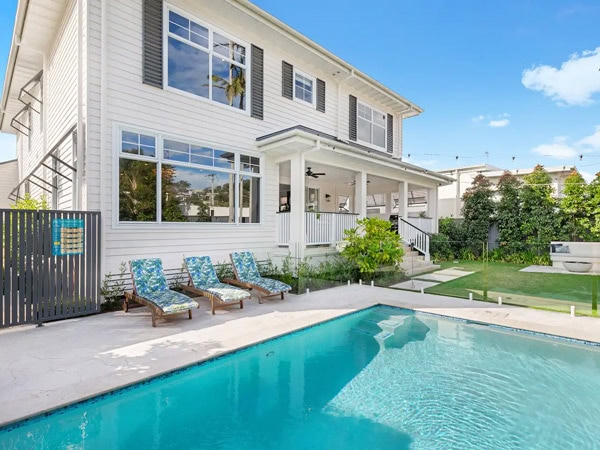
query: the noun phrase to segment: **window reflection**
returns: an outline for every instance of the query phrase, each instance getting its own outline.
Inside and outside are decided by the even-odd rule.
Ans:
[[[172,87],[186,91],[202,97],[208,98],[209,94],[208,86],[209,82],[209,55],[200,49],[191,46],[169,36],[168,79],[168,85]]]
[[[235,174],[219,172],[206,169],[183,167],[172,165],[164,164],[162,172],[162,220],[166,222],[211,222],[230,223],[234,222],[234,200]]]
[[[240,222],[245,223],[260,223],[260,178],[244,175],[240,175]]]

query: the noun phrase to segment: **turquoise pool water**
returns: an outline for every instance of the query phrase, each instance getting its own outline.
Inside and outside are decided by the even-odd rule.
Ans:
[[[344,317],[156,380],[0,430],[0,448],[169,449],[409,449],[591,449],[600,447],[600,348],[385,307],[378,307]]]

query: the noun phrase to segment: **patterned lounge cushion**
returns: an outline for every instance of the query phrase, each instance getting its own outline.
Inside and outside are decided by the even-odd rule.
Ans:
[[[137,294],[142,297],[146,297],[153,292],[168,290],[167,282],[163,272],[162,261],[158,258],[152,259],[144,259],[132,260],[130,264],[133,280]]]
[[[192,299],[181,293],[167,289],[163,291],[155,291],[143,296],[146,299],[151,301],[161,308],[166,314],[181,312],[197,307],[197,303]]]
[[[184,259],[184,261],[191,279],[194,286],[199,289],[212,286],[220,283],[217,276],[213,265],[209,256],[202,256],[200,257],[188,257]]]
[[[214,295],[224,302],[236,302],[250,298],[250,293],[242,289],[226,284],[222,283],[219,283],[204,289],[208,292]]]
[[[278,280],[267,278],[259,277],[261,278],[257,278],[250,280],[244,280],[246,281],[260,287],[273,294],[275,293],[284,292],[291,290],[291,286]]]
[[[231,254],[231,259],[238,276],[241,281],[247,281],[260,278],[260,274],[253,256],[251,252],[235,252]]]

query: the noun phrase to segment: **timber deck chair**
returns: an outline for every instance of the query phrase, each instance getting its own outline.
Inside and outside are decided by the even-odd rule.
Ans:
[[[188,257],[184,258],[184,264],[189,276],[189,280],[188,285],[182,285],[181,288],[187,292],[205,297],[211,301],[211,311],[214,316],[215,309],[228,307],[234,305],[239,304],[241,309],[243,309],[243,301],[251,297],[250,293],[234,286],[220,282],[218,278],[214,267],[209,256],[201,256],[199,257]]]
[[[140,303],[149,307],[152,314],[152,326],[155,327],[157,317],[174,314],[187,312],[190,320],[192,317],[192,308],[197,308],[197,303],[186,295],[169,289],[162,267],[162,261],[157,258],[153,259],[140,259],[130,261],[130,266],[133,283],[133,292],[125,292],[126,302],[133,301]]]
[[[257,292],[259,303],[262,303],[262,298],[280,295],[283,300],[285,292],[291,291],[291,286],[277,280],[262,277],[259,272],[254,258],[251,252],[235,252],[230,254],[234,273],[236,278],[224,280],[225,282],[253,290]]]

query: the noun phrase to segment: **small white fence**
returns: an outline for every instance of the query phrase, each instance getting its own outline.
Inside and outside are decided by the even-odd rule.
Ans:
[[[344,230],[354,228],[358,219],[358,214],[321,212],[305,212],[305,245],[334,245],[338,242],[344,240]],[[289,245],[290,239],[290,228],[291,214],[288,212],[277,213],[277,227],[278,245]]]

